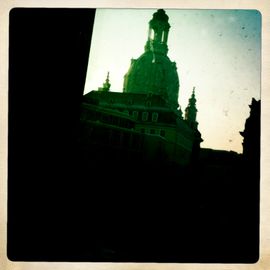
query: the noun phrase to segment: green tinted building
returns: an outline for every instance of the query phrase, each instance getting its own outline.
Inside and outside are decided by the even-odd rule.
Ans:
[[[196,107],[195,88],[194,88],[184,116],[178,103],[179,85],[179,79],[175,62],[171,61],[167,55],[168,49],[167,43],[170,26],[168,17],[162,8],[153,14],[153,18],[149,22],[149,31],[143,54],[137,59],[132,59],[129,70],[124,76],[123,92],[110,92],[109,73],[103,85],[99,90],[88,92],[83,98],[81,119],[86,141],[101,154],[106,155],[106,149],[115,153],[119,153],[122,158],[126,159],[135,157],[145,161],[156,160],[185,165],[189,164],[193,157],[196,157],[202,141],[196,118],[197,111]],[[100,152],[99,148],[105,150]]]

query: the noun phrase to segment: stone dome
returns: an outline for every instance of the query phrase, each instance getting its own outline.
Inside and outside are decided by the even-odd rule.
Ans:
[[[137,59],[132,59],[130,68],[124,77],[124,86],[123,88],[124,92],[135,93],[148,93],[161,94],[165,99],[172,107],[177,108],[178,104],[179,80],[177,72],[176,64],[175,62],[171,62],[168,56],[163,54],[156,54],[150,51],[146,51]]]
[[[130,67],[124,78],[124,82],[123,91],[129,93],[140,93],[145,94],[149,93],[160,94],[169,103],[172,108],[177,109],[179,105],[178,104],[179,80],[177,72],[176,63],[171,61],[167,55],[168,49],[167,42],[170,26],[168,22],[168,17],[164,10],[160,9],[152,15],[154,16],[149,22],[148,38],[144,48],[145,52],[137,59],[132,59]]]

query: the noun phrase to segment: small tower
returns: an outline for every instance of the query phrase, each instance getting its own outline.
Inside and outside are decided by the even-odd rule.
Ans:
[[[168,50],[167,42],[170,25],[168,22],[169,18],[163,9],[158,9],[153,15],[153,17],[149,22],[148,39],[145,46],[145,52],[150,51],[154,53],[167,54]]]
[[[203,142],[200,131],[198,129],[198,122],[196,121],[197,111],[196,104],[195,91],[195,87],[193,87],[192,95],[191,96],[189,100],[189,103],[186,109],[185,110],[185,120],[189,127],[193,130],[194,134],[193,144],[191,158],[191,164],[196,164],[196,163],[198,160],[199,155],[200,151],[200,146],[201,142]]]
[[[105,82],[103,83],[103,87],[99,87],[98,90],[101,91],[108,92],[110,88],[111,85],[109,81],[109,73],[108,71],[107,76]]]
[[[197,129],[198,123],[196,120],[197,111],[196,104],[195,91],[195,87],[193,87],[193,89],[191,97],[189,100],[189,103],[186,109],[185,110],[185,119],[189,126],[194,129]]]

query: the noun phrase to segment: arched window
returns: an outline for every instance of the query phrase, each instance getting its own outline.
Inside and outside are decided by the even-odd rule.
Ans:
[[[162,33],[161,42],[164,43],[165,41],[165,32],[163,30]]]
[[[136,121],[138,118],[138,111],[134,111],[133,110],[132,115]]]
[[[159,113],[156,112],[152,113],[152,120],[153,122],[157,122],[158,120],[158,114]]]
[[[155,34],[153,29],[150,29],[150,33],[149,36],[151,40],[155,40],[154,39]]]
[[[147,121],[148,119],[148,112],[143,112],[142,115],[142,121]]]

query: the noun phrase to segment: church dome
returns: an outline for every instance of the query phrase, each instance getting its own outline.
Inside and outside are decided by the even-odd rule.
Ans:
[[[130,67],[124,78],[124,82],[123,91],[129,93],[142,93],[140,94],[151,93],[162,95],[171,106],[176,109],[178,106],[179,79],[177,72],[176,63],[171,61],[167,55],[168,49],[167,44],[168,34],[170,26],[168,22],[168,17],[163,9],[160,9],[153,14],[153,18],[149,22],[148,38],[145,47],[145,52],[137,59],[132,59]]]
[[[160,94],[174,107],[178,108],[178,101],[179,81],[175,62],[171,62],[169,58],[165,55],[161,54],[153,54],[152,52],[146,51],[137,59],[132,59],[130,68],[124,78],[124,92],[137,93],[151,93]]]

